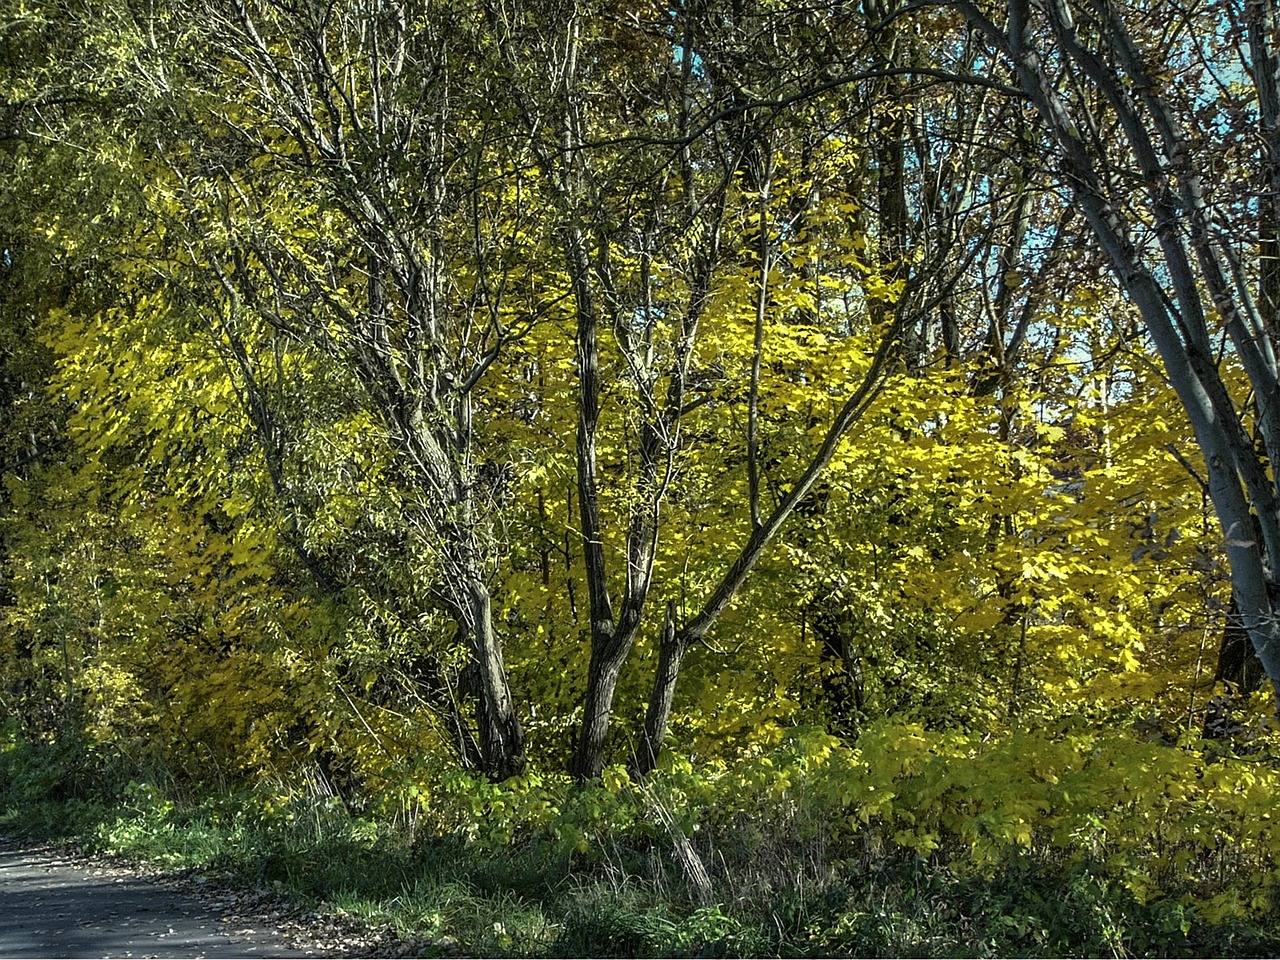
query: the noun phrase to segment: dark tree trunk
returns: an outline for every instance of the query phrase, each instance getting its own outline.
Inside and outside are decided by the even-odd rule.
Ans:
[[[1233,597],[1230,606],[1228,622],[1223,630],[1214,677],[1214,684],[1224,683],[1241,693],[1251,692],[1260,688],[1267,677],[1257,657],[1247,631],[1240,621],[1238,605]]]
[[[677,627],[675,602],[671,601],[668,606],[659,647],[659,658],[653,690],[649,702],[640,743],[633,758],[632,767],[637,775],[644,776],[656,768],[666,734],[673,705],[676,686],[680,671],[688,647],[689,637]]]
[[[857,653],[856,638],[851,636],[854,626],[853,619],[847,610],[829,603],[815,606],[811,626],[819,648],[823,697],[828,709],[831,726],[842,735],[852,732],[852,727],[865,708],[864,689],[861,660]]]
[[[608,733],[612,714],[613,701],[621,671],[634,644],[640,625],[636,623],[598,639],[593,636],[592,653],[588,670],[588,684],[584,702],[584,713],[572,765],[572,774],[581,783],[599,776],[604,766]]]
[[[478,577],[471,580],[467,587],[470,609],[469,628],[473,646],[472,654],[477,667],[479,692],[476,711],[480,757],[483,771],[494,780],[502,780],[520,773],[526,764],[525,735],[514,708],[499,641],[493,626],[491,600],[488,589]]]

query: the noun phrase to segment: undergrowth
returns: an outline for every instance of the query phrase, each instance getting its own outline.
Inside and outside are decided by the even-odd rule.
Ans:
[[[110,852],[173,867],[204,868],[239,883],[281,891],[303,904],[341,911],[415,940],[426,954],[496,956],[1143,956],[1274,955],[1280,947],[1280,933],[1269,908],[1212,913],[1227,891],[1257,901],[1256,864],[1230,873],[1230,858],[1218,857],[1216,887],[1189,868],[1179,881],[1155,861],[1176,851],[1104,842],[1107,823],[1071,844],[1055,843],[1042,822],[1030,842],[995,847],[961,843],[918,811],[914,819],[850,816],[849,798],[822,795],[812,743],[790,759],[775,754],[773,786],[790,778],[787,790],[743,792],[744,772],[719,774],[739,785],[734,804],[716,793],[715,779],[678,763],[639,788],[615,770],[590,788],[531,776],[500,786],[451,774],[364,809],[317,789],[287,790],[281,782],[214,792],[185,788],[106,750],[74,744],[33,744],[12,736],[0,756],[0,831],[74,842],[90,852]],[[923,772],[896,772],[899,803]],[[1164,876],[1159,892],[1131,879]]]

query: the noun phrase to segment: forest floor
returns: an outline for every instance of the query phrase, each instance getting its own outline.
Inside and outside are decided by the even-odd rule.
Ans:
[[[58,846],[0,837],[0,954],[6,957],[111,958],[330,957],[401,956],[415,951],[413,945],[349,919],[301,910],[271,890],[248,890],[208,871],[155,872],[118,858],[81,855]]]

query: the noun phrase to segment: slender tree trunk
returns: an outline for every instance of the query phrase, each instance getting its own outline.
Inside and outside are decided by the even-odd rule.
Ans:
[[[1258,202],[1259,262],[1259,287],[1258,306],[1274,351],[1280,353],[1280,223],[1280,59],[1273,45],[1277,35],[1278,20],[1276,0],[1247,0],[1245,14],[1253,77],[1258,94],[1262,160],[1262,192]]]
[[[656,768],[668,727],[679,673],[688,648],[689,637],[677,627],[675,601],[669,601],[659,647],[659,659],[653,688],[648,704],[640,744],[633,757],[632,768],[637,775],[644,776]]]
[[[893,285],[908,277],[909,268],[905,259],[910,221],[906,198],[906,122],[901,79],[890,73],[877,82],[872,98],[877,113],[871,143],[877,171],[878,233],[879,261],[876,265],[886,283]],[[888,71],[898,65],[899,53],[898,27],[891,17],[897,5],[896,0],[863,0],[864,12],[875,40],[875,67]],[[914,370],[923,364],[928,320],[922,317],[920,329],[905,332],[908,365]],[[887,325],[895,315],[896,303],[877,298],[868,304],[875,324]]]
[[[589,604],[591,650],[583,715],[572,765],[572,775],[582,783],[599,775],[603,766],[605,745],[616,684],[634,638],[618,632],[609,586],[600,515],[597,442],[601,399],[598,318],[598,309],[584,237],[577,227],[564,230],[564,247],[577,307],[577,347],[578,375],[576,451],[579,510]]]

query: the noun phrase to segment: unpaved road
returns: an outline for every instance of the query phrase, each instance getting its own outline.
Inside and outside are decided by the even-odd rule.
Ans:
[[[333,928],[314,915],[297,917],[268,896],[245,895],[218,889],[205,878],[181,880],[143,877],[137,870],[102,859],[76,856],[59,849],[0,837],[0,957],[9,958],[185,958],[366,956],[377,951],[377,945],[357,939],[348,943],[332,942]],[[328,943],[308,935],[325,928],[331,936]]]

